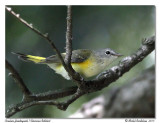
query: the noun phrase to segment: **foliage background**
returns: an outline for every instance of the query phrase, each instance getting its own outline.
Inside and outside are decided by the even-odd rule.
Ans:
[[[141,40],[144,38],[149,37],[155,34],[155,6],[73,6],[73,49],[98,49],[105,48],[109,47],[122,54],[126,56],[131,54],[138,49],[141,44]],[[17,52],[41,56],[45,56],[46,57],[55,54],[49,44],[43,39],[38,35],[21,23],[14,17],[6,11],[6,58],[17,70],[20,74],[24,80],[26,85],[33,93],[37,93],[64,88],[75,84],[71,81],[64,80],[60,75],[55,74],[54,71],[45,65],[36,65],[32,63],[27,63],[20,60],[10,52]],[[65,44],[66,22],[66,6],[10,6],[13,10],[30,23],[44,33],[49,33],[50,38],[52,39],[58,48],[61,52],[65,52]],[[62,111],[53,106],[37,106],[31,107],[25,110],[14,115],[13,118],[28,117],[46,117],[65,118],[76,111],[83,103],[88,101],[100,94],[104,93],[114,86],[121,86],[139,74],[143,70],[155,64],[155,52],[152,53],[140,63],[118,80],[107,88],[95,93],[89,94],[82,97],[68,107],[67,111]],[[15,104],[21,101],[22,95],[21,91],[14,82],[14,80],[8,75],[9,71],[6,69],[6,91],[5,95],[6,99],[6,110],[10,104]],[[118,62],[113,63],[112,65],[117,63]]]

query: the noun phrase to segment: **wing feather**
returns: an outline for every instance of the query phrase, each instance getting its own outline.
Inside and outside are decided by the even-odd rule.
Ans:
[[[74,63],[79,63],[83,62],[90,57],[91,53],[91,50],[83,49],[78,49],[80,50],[76,50],[72,51],[72,55],[71,62]],[[57,55],[53,55],[51,56],[46,58],[46,63],[60,63],[60,60]],[[66,54],[66,53],[63,53],[61,54],[64,59]]]

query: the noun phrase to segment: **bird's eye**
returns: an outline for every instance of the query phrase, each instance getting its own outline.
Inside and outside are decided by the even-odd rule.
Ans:
[[[110,51],[106,51],[106,54],[109,55],[110,53]]]

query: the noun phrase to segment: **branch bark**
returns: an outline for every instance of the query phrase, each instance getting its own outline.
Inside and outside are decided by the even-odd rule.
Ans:
[[[67,6],[67,24],[66,39],[66,51],[65,62],[67,66],[69,71],[70,71],[69,74],[70,78],[74,80],[75,80],[75,81],[79,88],[82,84],[83,79],[84,80],[80,74],[75,71],[72,67],[71,64],[72,48],[72,8],[69,4],[69,6]]]
[[[72,95],[72,94],[76,93],[76,92],[78,88],[77,86],[73,86],[71,87],[65,88],[53,91],[50,91],[42,93],[34,94],[30,95],[30,97],[32,100],[43,101],[57,99]]]
[[[66,52],[65,61],[67,65],[71,70],[73,73],[74,71],[71,65],[71,61],[72,51],[72,7],[71,6],[67,6],[67,24],[66,39]]]

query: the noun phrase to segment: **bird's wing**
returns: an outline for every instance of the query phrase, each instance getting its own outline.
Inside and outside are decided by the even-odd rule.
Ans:
[[[91,54],[91,50],[82,49],[84,50],[80,49],[78,50],[76,50],[72,51],[71,63],[80,63],[84,61],[89,58]],[[53,55],[51,56],[46,58],[46,63],[60,63],[60,60],[57,55]],[[66,54],[66,53],[63,53],[61,54],[64,59]]]

